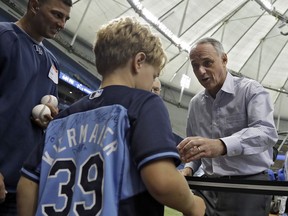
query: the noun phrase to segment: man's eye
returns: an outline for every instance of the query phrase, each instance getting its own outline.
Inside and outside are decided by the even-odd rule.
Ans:
[[[195,71],[195,69],[199,68],[199,65],[197,64],[192,64],[192,67]]]
[[[61,19],[63,18],[63,15],[62,14],[57,12],[53,12],[53,14],[56,18]]]
[[[202,64],[206,67],[208,67],[212,65],[214,63],[211,61],[206,61]]]

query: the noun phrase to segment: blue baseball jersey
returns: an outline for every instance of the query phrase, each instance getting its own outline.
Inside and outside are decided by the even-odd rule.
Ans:
[[[59,114],[59,116],[50,123],[46,132],[44,145],[40,145],[25,164],[22,170],[22,174],[32,180],[39,183],[39,203],[36,215],[67,215],[71,216],[78,215],[119,216],[164,215],[164,207],[149,194],[141,178],[140,169],[148,163],[165,158],[173,158],[176,164],[180,163],[171,127],[167,110],[160,97],[149,92],[122,86],[110,86],[99,90],[84,98]]]
[[[49,76],[51,68],[59,70],[57,61],[50,51],[45,48],[42,44],[35,41],[17,26],[13,23],[7,22],[1,22],[0,25],[0,115],[0,171],[4,176],[5,186],[8,192],[16,192],[16,188],[20,175],[20,171],[23,163],[36,145],[39,143],[43,135],[43,130],[31,122],[31,113],[34,106],[40,103],[41,98],[45,95],[50,94],[57,96],[57,84]]]

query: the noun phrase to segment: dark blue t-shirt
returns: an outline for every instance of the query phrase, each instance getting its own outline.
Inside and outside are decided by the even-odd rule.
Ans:
[[[58,65],[54,56],[44,47],[42,43],[38,43],[33,40],[23,31],[13,23],[2,22],[0,25],[0,172],[3,174],[6,188],[9,192],[15,192],[20,175],[20,170],[24,161],[39,141],[43,135],[43,130],[31,122],[31,112],[34,106],[40,103],[41,98],[45,95],[50,94],[57,96],[57,86],[48,76],[52,66],[58,69]]]

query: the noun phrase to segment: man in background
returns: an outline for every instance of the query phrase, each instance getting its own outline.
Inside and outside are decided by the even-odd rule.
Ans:
[[[27,11],[23,17],[15,23],[5,22],[0,22],[0,125],[0,172],[3,176],[4,182],[3,189],[8,192],[3,198],[0,208],[0,215],[16,215],[16,188],[20,175],[20,170],[25,159],[36,145],[40,141],[47,124],[42,124],[39,119],[31,119],[31,113],[34,106],[40,103],[41,98],[45,95],[53,95],[57,96],[57,89],[59,68],[57,60],[49,50],[43,45],[42,41],[46,38],[52,38],[62,29],[69,18],[70,10],[72,4],[72,0],[28,0]],[[58,112],[57,108],[50,107],[52,115],[46,116],[47,120],[51,120]],[[4,194],[0,186],[0,197]]]
[[[161,82],[159,78],[157,76],[154,80],[151,91],[152,92],[160,96],[161,90]]]

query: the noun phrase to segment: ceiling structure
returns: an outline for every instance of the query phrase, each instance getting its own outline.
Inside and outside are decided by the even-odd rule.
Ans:
[[[281,116],[286,118],[288,115],[287,109],[288,103],[288,98],[286,92],[288,88],[287,80],[288,76],[288,37],[279,32],[288,30],[285,25],[280,29],[280,27],[283,21],[276,18],[264,10],[256,1],[224,0],[168,0],[144,0],[139,3],[160,21],[175,35],[183,42],[192,45],[200,38],[210,36],[222,41],[224,48],[228,55],[228,68],[237,75],[250,77],[259,81],[270,93],[275,106],[275,113],[279,111],[278,107],[281,102]],[[74,2],[73,10],[71,15],[72,19],[67,24],[66,28],[75,33],[84,40],[93,44],[96,30],[103,24],[114,18],[122,16],[139,16],[139,12],[137,13],[131,5],[131,1],[109,0],[79,0]],[[162,82],[180,89],[180,81],[183,73],[191,77],[191,83],[188,91],[194,94],[203,89],[198,82],[193,72],[188,58],[188,54],[185,50],[181,50],[166,37],[162,35],[162,41],[168,56],[169,61],[164,72],[160,78]],[[287,14],[288,6],[287,0],[277,0],[272,3],[278,12],[283,15]],[[75,25],[78,20],[79,26]]]
[[[288,119],[288,41],[288,30],[286,16],[288,16],[288,5],[287,0],[265,0],[273,5],[273,11],[278,13],[267,12],[263,6],[259,4],[260,0],[162,0],[144,0],[140,1],[124,0],[73,0],[73,5],[71,13],[71,18],[67,23],[63,32],[58,38],[71,52],[87,60],[89,64],[93,65],[94,57],[91,51],[95,39],[95,35],[98,28],[112,19],[124,16],[134,16],[144,22],[148,21],[143,16],[143,12],[140,8],[147,10],[150,14],[164,25],[169,35],[173,34],[174,39],[163,34],[163,30],[153,28],[161,38],[168,57],[168,63],[160,77],[165,86],[181,91],[180,83],[183,73],[192,79],[189,88],[184,90],[184,94],[193,95],[203,89],[196,79],[188,58],[187,46],[191,46],[199,39],[205,37],[213,37],[221,41],[228,56],[228,68],[234,75],[248,77],[259,81],[269,92],[275,107],[275,115],[284,119]],[[0,0],[11,3],[25,11],[28,0]],[[89,71],[99,78],[95,68]],[[135,11],[136,3],[139,8]],[[180,43],[185,45],[180,47]]]

